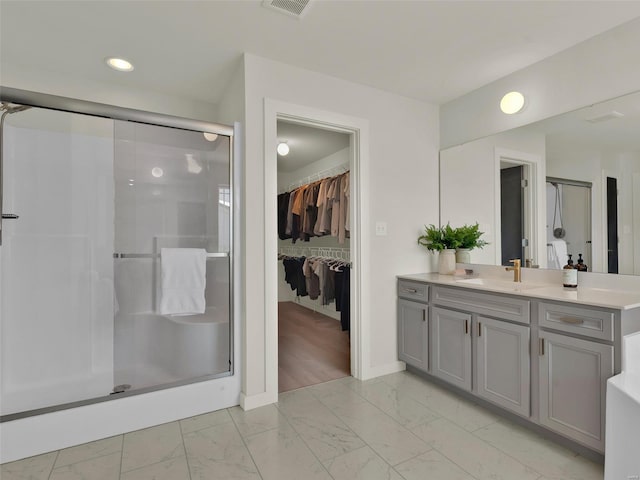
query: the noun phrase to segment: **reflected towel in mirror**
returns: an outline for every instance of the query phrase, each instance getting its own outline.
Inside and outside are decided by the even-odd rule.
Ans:
[[[563,240],[555,240],[547,244],[547,268],[556,269],[562,269],[566,262],[568,257],[567,254],[567,243]]]

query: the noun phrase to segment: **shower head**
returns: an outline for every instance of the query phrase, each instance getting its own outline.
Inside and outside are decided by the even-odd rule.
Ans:
[[[1,102],[0,105],[0,111],[3,111],[9,114],[20,112],[31,108],[30,106],[11,103],[9,102]]]

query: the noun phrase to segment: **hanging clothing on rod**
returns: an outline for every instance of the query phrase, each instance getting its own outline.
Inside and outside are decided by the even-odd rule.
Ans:
[[[285,280],[295,292],[297,296],[309,296],[312,300],[319,299],[321,304],[325,306],[335,301],[335,311],[339,311],[342,330],[350,330],[350,273],[351,263],[343,258],[319,255],[303,256],[295,256],[281,252],[278,257],[283,263],[285,274]],[[326,250],[334,250],[336,254],[348,255],[348,251],[336,252],[341,249],[328,249],[317,248],[308,250],[317,250],[321,253],[327,253]]]
[[[277,199],[278,217],[278,236],[282,240],[291,238],[294,244],[297,240],[307,241],[314,236],[330,235],[338,238],[338,242],[342,244],[349,236],[350,172],[348,171],[342,174],[322,179],[299,187],[292,191],[279,194]]]

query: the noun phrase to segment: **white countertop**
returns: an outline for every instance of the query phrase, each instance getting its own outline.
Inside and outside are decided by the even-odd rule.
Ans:
[[[491,277],[478,277],[478,282],[483,280],[484,284],[468,283],[476,280],[452,275],[441,275],[437,273],[423,273],[419,274],[400,275],[396,278],[413,281],[424,282],[456,287],[514,295],[533,298],[552,300],[623,310],[628,310],[640,308],[640,291],[628,291],[598,288],[579,287],[570,289],[559,285],[523,282],[519,284]]]

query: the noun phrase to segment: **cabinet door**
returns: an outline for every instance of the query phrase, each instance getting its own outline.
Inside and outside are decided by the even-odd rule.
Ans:
[[[398,299],[398,358],[406,363],[426,371],[428,367],[428,332],[427,321],[428,309],[427,305],[402,299]]]
[[[613,375],[613,346],[598,343],[546,332],[540,332],[539,358],[540,372],[540,422],[547,427],[586,445],[604,452],[604,432],[606,380]]]
[[[432,358],[431,365],[431,373],[450,383],[467,390],[471,390],[471,315],[432,306],[431,313],[432,340],[431,345]]]
[[[478,395],[506,408],[526,417],[530,417],[530,356],[529,352],[530,332],[530,327],[482,317],[478,317],[476,327],[477,335],[476,339],[477,391]]]

